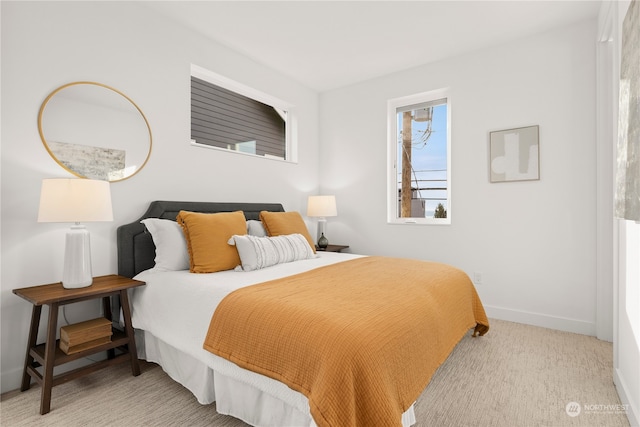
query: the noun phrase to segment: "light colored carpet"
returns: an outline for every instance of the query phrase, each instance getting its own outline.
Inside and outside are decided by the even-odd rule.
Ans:
[[[491,330],[486,336],[478,338],[465,337],[434,376],[430,384],[416,403],[417,427],[467,426],[472,427],[496,426],[505,427],[528,426],[630,426],[624,412],[613,407],[621,404],[612,381],[612,344],[590,337],[492,319]],[[13,391],[2,395],[0,405],[0,425],[5,426],[201,426],[227,427],[246,426],[242,421],[216,414],[215,405],[199,405],[189,391],[173,381],[156,365],[142,362],[142,375],[132,378],[128,365],[124,364],[107,368],[82,378],[53,388],[52,411],[44,416],[39,415],[40,386],[35,385],[27,392]],[[565,408],[571,402],[579,403],[581,413],[571,418]]]

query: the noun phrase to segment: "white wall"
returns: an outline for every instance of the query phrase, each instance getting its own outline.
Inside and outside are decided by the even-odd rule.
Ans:
[[[112,184],[114,222],[88,224],[92,241],[94,275],[116,273],[116,226],[138,219],[152,200],[182,200],[282,202],[287,210],[306,210],[306,195],[316,193],[318,185],[318,94],[228,49],[174,24],[146,8],[143,2],[3,2],[2,7],[2,124],[1,303],[1,375],[3,392],[18,387],[24,358],[31,305],[12,294],[11,289],[59,281],[62,271],[65,224],[39,224],[36,219],[42,178],[70,176],[48,155],[37,133],[37,111],[48,94],[65,83],[82,80],[96,81],[117,88],[135,101],[149,121],[153,135],[153,150],[147,166],[131,179]],[[299,135],[298,165],[190,147],[190,66],[191,62],[295,105]],[[99,315],[98,304],[68,305],[67,314],[71,322],[86,319],[86,310]]]
[[[321,130],[321,193],[336,194],[339,217],[328,221],[328,234],[332,242],[350,245],[353,252],[439,260],[458,266],[468,273],[481,272],[484,284],[477,287],[490,316],[592,335],[596,333],[596,197],[595,56],[596,24],[594,20],[434,64],[427,65],[322,94],[320,98]],[[391,225],[386,223],[386,103],[389,99],[446,87],[451,89],[452,139],[452,224],[448,226]],[[540,125],[540,181],[491,184],[488,179],[487,132],[528,125]]]
[[[638,261],[640,257],[640,224],[631,221],[617,220],[616,228],[618,232],[617,236],[619,261],[617,267],[617,303],[615,313],[616,338],[614,342],[614,381],[623,404],[627,404],[627,415],[631,425],[635,427],[640,426],[640,298],[640,265]]]

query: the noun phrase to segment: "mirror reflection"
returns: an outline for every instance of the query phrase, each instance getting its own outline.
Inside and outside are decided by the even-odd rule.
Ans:
[[[41,138],[47,150],[57,163],[70,172],[79,177],[112,181],[118,181],[131,177],[145,165],[151,152],[151,131],[147,120],[142,112],[132,100],[114,88],[96,82],[75,82],[60,87],[50,94],[42,104],[38,118],[38,125]]]

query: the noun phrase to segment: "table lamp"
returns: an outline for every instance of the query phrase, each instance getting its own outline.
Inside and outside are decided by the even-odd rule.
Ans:
[[[90,233],[80,222],[113,221],[113,216],[109,182],[105,181],[75,178],[77,179],[44,179],[42,183],[38,218],[38,222],[70,222],[74,223],[66,234],[64,266],[62,282],[63,288],[81,288],[90,286],[93,280],[91,264]]]
[[[312,217],[318,217],[318,247],[323,249],[328,246],[328,240],[325,235],[326,221],[326,217],[330,217],[337,216],[337,212],[335,196],[331,195],[322,195],[318,196],[308,196],[307,216]]]

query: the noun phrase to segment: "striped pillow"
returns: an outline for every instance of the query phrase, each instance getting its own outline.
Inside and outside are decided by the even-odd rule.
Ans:
[[[291,234],[271,237],[260,237],[249,235],[234,235],[229,239],[228,244],[236,246],[241,262],[235,269],[237,271],[251,271],[260,269],[278,264],[313,258],[316,257],[307,240],[302,234]]]

